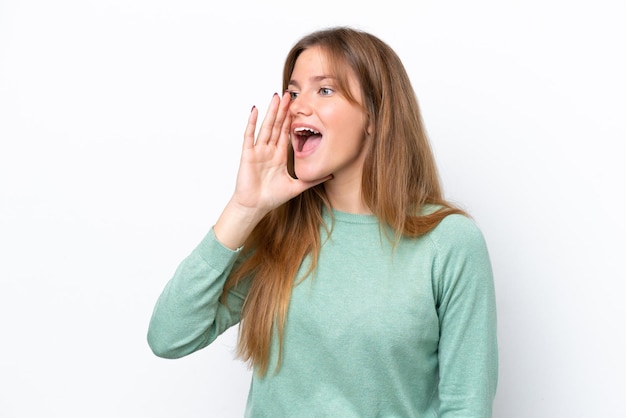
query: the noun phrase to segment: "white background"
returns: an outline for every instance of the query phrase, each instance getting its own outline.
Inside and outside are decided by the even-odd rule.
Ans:
[[[233,355],[237,329],[231,330],[206,349],[180,360],[161,360],[151,353],[144,338],[154,302],[179,262],[198,243],[216,219],[233,188],[244,126],[252,104],[264,110],[280,83],[282,64],[288,49],[301,35],[322,27],[343,24],[369,30],[389,43],[400,54],[414,83],[448,197],[468,209],[486,235],[494,266],[499,316],[500,378],[494,416],[508,418],[623,417],[626,392],[624,270],[624,154],[626,102],[626,16],[618,1],[394,1],[234,2],[119,0],[0,0],[0,417],[241,417],[251,374]]]

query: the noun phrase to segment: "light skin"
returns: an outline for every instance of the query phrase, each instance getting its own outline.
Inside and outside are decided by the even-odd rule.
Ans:
[[[225,246],[232,249],[240,247],[259,221],[269,212],[311,187],[323,183],[332,207],[338,210],[353,213],[371,213],[361,200],[361,179],[366,149],[367,133],[373,128],[367,124],[368,118],[360,105],[349,102],[339,90],[330,72],[325,52],[316,46],[303,51],[297,59],[287,91],[282,97],[274,94],[255,140],[258,110],[253,106],[245,132],[239,169],[234,193],[214,226],[215,236]],[[290,139],[294,149],[294,162],[297,179],[292,178],[287,172],[287,150]],[[350,73],[348,83],[353,96],[361,104],[361,94],[355,75]],[[315,133],[305,140],[302,132]]]

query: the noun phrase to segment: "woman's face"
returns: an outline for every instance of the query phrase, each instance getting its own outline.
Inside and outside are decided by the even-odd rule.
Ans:
[[[350,103],[338,87],[337,81],[332,73],[325,51],[318,47],[311,47],[300,54],[295,64],[288,87],[292,100],[289,110],[292,115],[291,138],[294,151],[294,166],[296,175],[300,180],[311,181],[333,174],[333,181],[356,181],[360,184],[364,159],[366,152],[365,142],[368,118],[360,105],[362,102],[361,91],[353,71],[349,71],[348,85],[353,96],[359,104]]]

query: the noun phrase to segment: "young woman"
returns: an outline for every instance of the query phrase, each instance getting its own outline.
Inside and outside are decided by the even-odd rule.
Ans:
[[[235,191],[213,228],[178,268],[157,301],[148,332],[149,344],[156,355],[176,359],[207,346],[229,327],[239,323],[239,354],[254,367],[246,414],[253,417],[490,417],[497,379],[496,309],[492,273],[486,245],[478,228],[463,211],[447,202],[443,197],[434,160],[422,122],[415,94],[401,61],[386,43],[363,31],[340,27],[315,32],[298,41],[287,56],[283,77],[283,96],[274,95],[255,139],[258,111],[253,108],[247,125]]]

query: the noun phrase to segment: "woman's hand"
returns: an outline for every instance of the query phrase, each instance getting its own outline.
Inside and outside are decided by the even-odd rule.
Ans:
[[[291,102],[289,94],[285,93],[282,98],[277,93],[273,97],[256,139],[254,138],[258,113],[256,106],[252,109],[244,136],[244,141],[239,171],[234,195],[232,200],[243,207],[267,212],[277,207],[311,187],[328,179],[315,182],[305,182],[292,178],[287,172],[287,152],[290,136],[291,116],[288,109]]]
[[[292,178],[287,171],[287,152],[290,136],[291,116],[288,109],[291,102],[289,94],[285,93],[282,98],[277,93],[273,97],[256,139],[255,134],[259,110],[253,106],[245,132],[241,159],[234,194],[214,227],[215,234],[224,245],[233,249],[241,245],[253,228],[268,212],[300,194],[307,189],[328,180],[331,176],[312,182],[307,182]]]

